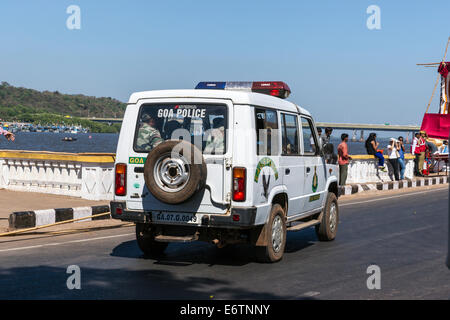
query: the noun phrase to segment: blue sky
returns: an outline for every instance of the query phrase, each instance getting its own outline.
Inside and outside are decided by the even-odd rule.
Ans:
[[[13,85],[37,89],[100,96],[110,96],[125,102],[133,91],[160,89],[193,88],[199,80],[282,80],[289,84],[293,92],[290,99],[311,111],[318,121],[408,124],[420,124],[437,76],[436,69],[417,67],[416,63],[441,61],[450,30],[450,0],[422,1],[273,1],[98,1],[2,0],[0,4],[0,81],[6,81]],[[378,5],[381,10],[381,30],[369,30],[366,26],[367,15],[366,10],[369,5]],[[74,4],[81,8],[81,30],[66,29],[67,7]],[[438,93],[433,100],[432,110],[437,110]]]

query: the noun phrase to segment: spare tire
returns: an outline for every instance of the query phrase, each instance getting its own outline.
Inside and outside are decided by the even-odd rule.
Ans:
[[[147,157],[144,167],[144,177],[147,188],[155,198],[165,203],[172,204],[178,204],[184,202],[190,198],[198,191],[204,188],[207,174],[206,165],[202,154],[200,150],[192,144],[186,141],[174,140],[169,140],[160,144],[150,151]]]

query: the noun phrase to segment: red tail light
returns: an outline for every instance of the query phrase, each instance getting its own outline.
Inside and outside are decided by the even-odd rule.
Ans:
[[[245,168],[241,168],[235,167],[237,168],[233,168],[233,199],[234,201],[238,201],[240,202],[245,201],[246,197],[246,170]]]
[[[126,194],[126,164],[121,163],[117,163],[119,164],[116,164],[115,173],[115,194],[118,196],[125,196]]]

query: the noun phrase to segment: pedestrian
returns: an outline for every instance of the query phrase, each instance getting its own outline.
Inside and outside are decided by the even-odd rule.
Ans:
[[[420,133],[416,132],[415,134],[411,148],[411,152],[414,156],[415,154],[414,163],[414,175],[416,176],[420,176],[421,173],[420,172],[418,164],[420,152],[418,152],[416,153],[419,140],[420,136]]]
[[[405,154],[404,138],[401,136],[399,137],[398,138],[398,151],[400,156],[399,156],[398,160],[400,172],[400,180],[404,180],[404,174],[406,169],[405,158],[404,156]]]
[[[377,150],[379,144],[376,140],[377,135],[375,134],[377,133],[370,133],[365,143],[366,150],[369,155],[372,155],[378,159],[378,169],[381,171],[386,172],[386,169],[384,163],[384,157],[382,153]]]
[[[426,147],[425,138],[426,132],[424,131],[420,131],[420,135],[418,139],[417,144],[414,151],[416,156],[417,162],[417,169],[416,176],[423,177],[424,164]]]
[[[341,141],[342,141],[339,145],[337,149],[338,154],[339,174],[339,185],[343,186],[346,182],[348,171],[348,166],[349,162],[352,158],[349,156],[348,151],[348,134],[344,133],[341,136]]]
[[[390,141],[389,145],[387,146],[388,152],[389,162],[391,163],[393,170],[393,174],[396,181],[399,181],[399,164],[398,159],[400,156],[398,150],[398,142],[395,138],[391,138]]]

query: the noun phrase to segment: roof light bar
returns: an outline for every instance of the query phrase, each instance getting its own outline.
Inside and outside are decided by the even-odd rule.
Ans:
[[[286,83],[279,81],[262,81],[254,82],[236,81],[231,82],[199,82],[195,88],[196,89],[208,89],[231,90],[238,91],[255,92],[259,93],[266,94],[284,99],[288,97],[291,92],[290,88]]]

